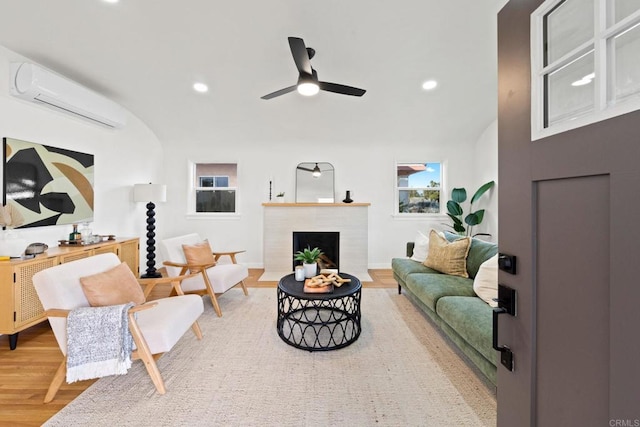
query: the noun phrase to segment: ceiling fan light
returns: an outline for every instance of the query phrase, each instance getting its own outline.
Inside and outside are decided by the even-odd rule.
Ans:
[[[321,171],[317,163],[316,164],[312,172],[312,176],[315,178],[319,178],[321,175]]]
[[[297,91],[302,95],[307,96],[311,96],[316,95],[319,91],[319,86],[315,83],[310,82],[306,82],[304,83],[300,83],[297,87]]]

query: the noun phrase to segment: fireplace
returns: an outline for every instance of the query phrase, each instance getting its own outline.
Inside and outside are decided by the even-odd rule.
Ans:
[[[340,232],[321,232],[299,231],[293,231],[293,254],[303,250],[308,247],[312,249],[317,246],[323,253],[318,262],[319,269],[331,268],[332,269],[339,269],[339,262],[340,256],[339,252],[340,244]],[[293,261],[293,268],[301,262],[299,261]]]
[[[339,233],[339,265],[340,271],[354,275],[362,281],[371,281],[368,271],[368,203],[333,204],[325,203],[264,203],[263,243],[264,271],[259,280],[264,281],[278,281],[284,276],[292,273],[293,243],[293,232],[307,231],[312,232],[335,232]]]

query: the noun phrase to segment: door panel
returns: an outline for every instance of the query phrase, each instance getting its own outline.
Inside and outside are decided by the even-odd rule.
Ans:
[[[609,176],[603,175],[537,182],[536,208],[537,263],[535,290],[536,312],[536,419],[539,426],[564,425],[606,425],[608,421],[609,307]]]
[[[500,317],[500,344],[511,347],[514,357],[514,372],[498,366],[498,427],[581,425],[592,426],[640,426],[640,278],[640,129],[640,110],[531,142],[530,16],[543,0],[510,0],[498,14],[498,75],[499,251],[518,256],[518,272],[515,276],[499,271],[499,281],[517,290],[517,315]]]

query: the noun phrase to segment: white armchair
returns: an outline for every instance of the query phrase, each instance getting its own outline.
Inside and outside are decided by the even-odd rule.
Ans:
[[[170,282],[179,296],[160,299],[135,306],[128,311],[129,329],[133,337],[135,348],[131,355],[132,361],[141,358],[159,394],[164,394],[166,390],[155,360],[174,346],[187,330],[191,328],[199,340],[202,336],[197,320],[203,311],[202,299],[194,295],[184,295],[179,284],[181,278],[161,278],[144,281],[146,288],[144,293],[145,297],[156,284]],[[73,309],[90,306],[81,284],[80,278],[106,272],[120,265],[120,261],[114,253],[106,253],[63,264],[38,272],[33,277],[33,284],[47,315],[56,339],[65,358],[55,374],[45,398],[45,404],[54,398],[66,375],[67,343],[67,316]]]
[[[200,273],[195,277],[183,280],[181,286],[185,293],[196,293],[201,295],[209,294],[212,304],[218,316],[222,316],[222,312],[218,303],[216,294],[221,294],[233,287],[240,284],[245,295],[249,295],[244,281],[248,276],[248,270],[246,266],[237,263],[236,255],[245,251],[225,252],[213,252],[213,261],[208,264],[202,264],[196,265],[188,263],[184,252],[183,245],[196,245],[202,243],[203,239],[197,234],[194,233],[162,240],[159,245],[168,276],[173,277],[183,275],[189,271],[193,273]]]

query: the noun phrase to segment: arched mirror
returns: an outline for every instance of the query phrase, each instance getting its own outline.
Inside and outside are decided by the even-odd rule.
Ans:
[[[296,202],[301,203],[335,203],[334,177],[334,168],[330,163],[322,162],[308,162],[300,163],[296,168]]]

